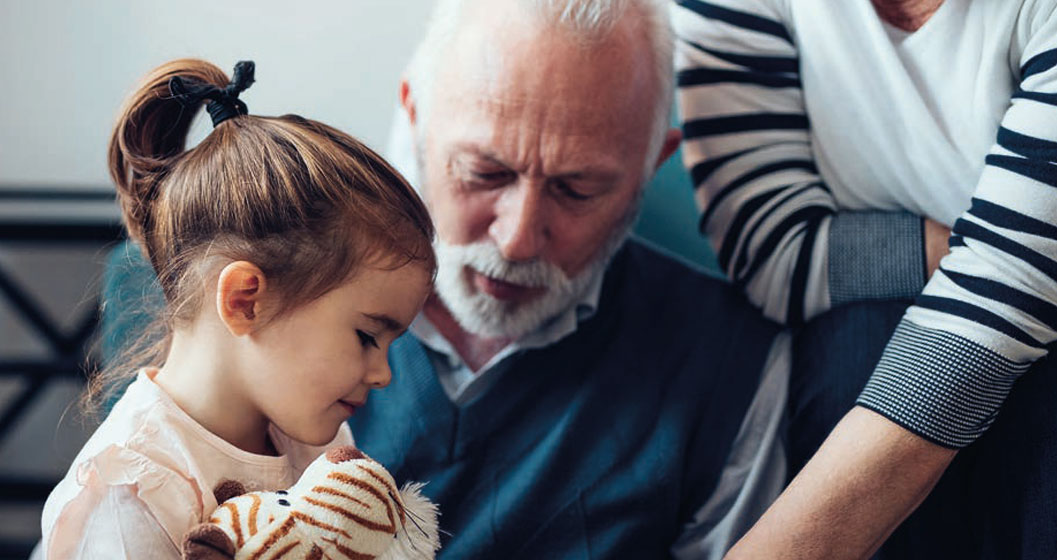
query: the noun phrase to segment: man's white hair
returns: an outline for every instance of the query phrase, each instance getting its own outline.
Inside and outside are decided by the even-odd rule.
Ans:
[[[629,10],[642,19],[642,28],[653,56],[655,95],[654,129],[649,148],[649,174],[668,129],[674,83],[673,56],[673,34],[670,25],[666,0],[477,0],[492,3],[500,1],[512,1],[524,8],[525,12],[536,17],[536,21],[554,29],[560,29],[588,43],[605,38]],[[461,12],[467,0],[438,0],[431,17],[424,37],[415,52],[407,70],[407,75],[416,107],[416,118],[420,125],[428,120],[435,74],[444,52],[456,35],[461,24]]]

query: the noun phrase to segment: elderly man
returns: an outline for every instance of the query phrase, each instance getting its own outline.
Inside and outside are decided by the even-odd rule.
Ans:
[[[439,269],[433,295],[411,329],[390,351],[394,382],[375,396],[351,422],[358,446],[390,468],[398,480],[428,480],[424,492],[439,504],[447,537],[442,554],[452,558],[521,556],[535,558],[720,556],[778,493],[784,480],[784,459],[776,439],[786,393],[785,339],[728,287],[627,238],[646,180],[677,147],[681,135],[667,126],[672,84],[670,33],[664,3],[645,0],[612,1],[442,0],[400,91],[417,160],[415,175],[436,223]]]

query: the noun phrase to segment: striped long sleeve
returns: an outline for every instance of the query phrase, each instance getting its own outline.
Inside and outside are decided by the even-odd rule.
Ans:
[[[859,300],[915,297],[925,284],[922,218],[908,212],[838,212],[834,198],[815,166],[810,139],[810,125],[800,84],[798,54],[791,35],[765,2],[678,0],[672,8],[675,33],[678,100],[684,126],[684,159],[696,189],[695,197],[702,210],[700,229],[712,242],[721,268],[769,318],[794,325],[841,303]]]
[[[876,411],[916,433],[942,445],[955,448],[967,445],[989,427],[1016,378],[1045,353],[1057,337],[1057,101],[1057,4],[1050,3],[1030,20],[1023,24],[1024,47],[1019,59],[1019,82],[1001,123],[973,196],[970,209],[955,222],[950,252],[902,321],[858,403]]]
[[[798,73],[798,50],[775,0],[678,0],[672,10],[678,39],[679,92],[686,139],[685,154],[703,211],[701,228],[711,237],[724,271],[770,316],[793,324],[848,298],[889,297],[923,283],[924,269],[920,230],[913,229],[914,216],[904,213],[851,213],[840,210],[812,158],[811,131]],[[954,449],[969,444],[990,426],[1016,379],[1057,340],[1057,1],[1025,0],[1015,3],[990,5],[992,12],[976,12],[974,23],[1001,7],[1007,20],[991,19],[983,40],[1008,45],[1009,54],[997,64],[1011,74],[1012,94],[995,108],[1000,121],[973,189],[966,188],[965,211],[954,223],[950,252],[904,317],[858,402],[931,441]],[[937,195],[939,185],[923,184],[902,192],[903,202]],[[832,48],[871,49],[845,34]],[[970,105],[977,123],[993,125],[984,107]],[[886,185],[859,185],[875,197],[883,195]],[[923,156],[907,146],[908,166]],[[1012,38],[997,37],[994,30],[1006,30]],[[858,256],[860,263],[849,267],[848,256]],[[869,238],[890,245],[870,247]],[[870,154],[864,154],[860,165],[870,164]],[[942,91],[944,83],[929,83]]]

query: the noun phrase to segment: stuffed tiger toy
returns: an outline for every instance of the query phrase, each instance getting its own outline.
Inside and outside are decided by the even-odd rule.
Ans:
[[[241,484],[225,481],[215,491],[220,504],[209,521],[192,528],[184,539],[183,556],[185,560],[241,559],[294,560],[346,559],[361,560],[433,559],[439,546],[436,506],[420,494],[421,484],[408,484],[399,492],[390,474],[380,465],[352,446],[333,448],[315,460],[288,491],[243,493]]]

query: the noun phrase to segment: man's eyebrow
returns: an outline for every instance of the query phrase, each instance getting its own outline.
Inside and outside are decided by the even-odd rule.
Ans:
[[[380,325],[385,330],[396,332],[401,332],[407,327],[402,323],[391,317],[385,314],[360,313],[364,316]]]
[[[455,148],[452,152],[452,156],[457,158],[461,156],[470,155],[478,157],[487,160],[492,163],[508,167],[507,163],[502,160],[492,151],[476,144],[466,143],[462,143],[455,146]]]
[[[567,172],[560,172],[553,174],[553,177],[574,180],[595,180],[606,181],[619,179],[622,175],[620,168],[613,164],[600,163],[596,164],[587,164],[576,170]],[[513,167],[501,159],[489,149],[475,144],[458,144],[452,155],[456,158],[466,155],[472,155],[497,165],[512,169]]]

